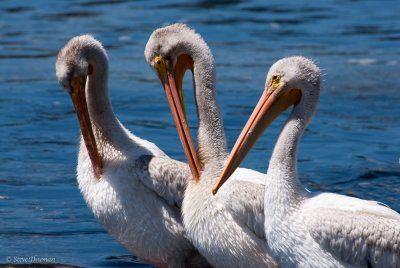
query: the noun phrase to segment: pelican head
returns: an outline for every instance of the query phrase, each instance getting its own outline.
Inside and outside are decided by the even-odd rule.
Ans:
[[[181,83],[186,70],[190,69],[193,73],[194,66],[194,62],[202,59],[204,55],[208,55],[212,58],[211,52],[208,46],[199,34],[185,24],[177,23],[155,30],[151,35],[146,45],[145,52],[145,57],[148,63],[159,76],[161,80],[165,79],[165,72],[168,71],[175,79],[179,86],[178,90],[182,91]],[[214,61],[209,63],[214,65]]]
[[[105,50],[99,42],[89,35],[83,35],[71,39],[59,52],[56,61],[56,75],[59,82],[70,95],[79,121],[83,138],[94,169],[94,173],[98,179],[101,177],[102,167],[102,162],[96,145],[86,99],[86,88],[87,78],[97,72],[94,67],[101,63],[107,70],[107,59]],[[100,75],[107,75],[104,69]]]
[[[201,167],[193,142],[187,122],[182,88],[183,78],[186,71],[191,70],[193,74],[195,67],[195,62],[202,61],[206,59],[210,60],[209,64],[214,66],[213,58],[210,49],[200,35],[184,24],[178,23],[155,30],[150,37],[145,49],[145,57],[148,63],[157,74],[164,88],[173,117],[190,167],[195,180],[199,180]],[[204,75],[214,78],[215,75],[213,71]],[[211,57],[203,57],[208,54]]]
[[[93,74],[93,64],[105,57],[101,63],[107,65],[106,53],[101,43],[89,35],[81,35],[73,38],[62,48],[58,54],[56,62],[56,76],[61,85],[70,93],[72,93],[71,82],[80,80],[85,83],[87,76]],[[97,56],[101,54],[101,57]]]
[[[214,194],[229,177],[240,164],[257,140],[276,117],[289,107],[294,106],[290,119],[298,119],[305,120],[305,125],[309,122],[315,113],[319,95],[320,87],[320,69],[310,60],[300,56],[295,56],[281,59],[274,64],[268,72],[264,91],[258,103],[236,142],[225,167],[218,181],[214,186],[212,190]]]

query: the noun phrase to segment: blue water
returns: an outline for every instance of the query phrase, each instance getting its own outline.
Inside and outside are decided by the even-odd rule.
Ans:
[[[218,0],[187,3],[183,1],[83,1],[1,1],[0,6],[0,163],[0,263],[31,257],[52,258],[55,262],[88,267],[119,267],[136,264],[128,259],[110,260],[109,256],[131,255],[102,229],[87,207],[77,187],[75,172],[79,128],[70,99],[57,82],[55,76],[55,54],[71,37],[84,33],[93,33],[106,46],[110,61],[110,93],[115,112],[124,125],[139,136],[154,142],[172,157],[183,161],[184,157],[161,85],[144,60],[143,49],[153,29],[178,21],[187,23],[198,31],[209,44],[216,59],[218,98],[225,124],[228,143],[231,148],[261,94],[267,70],[272,63],[282,57],[297,54],[313,58],[324,71],[322,95],[317,115],[302,139],[299,157],[299,172],[303,183],[312,191],[328,191],[381,201],[400,211],[400,14],[399,0],[377,1],[262,1]],[[284,120],[284,115],[274,123],[258,143],[243,165],[262,171],[266,170],[271,150]],[[190,77],[185,78],[187,104],[191,126],[196,127]]]

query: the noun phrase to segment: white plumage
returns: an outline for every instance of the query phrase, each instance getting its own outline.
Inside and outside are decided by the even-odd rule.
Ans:
[[[146,46],[145,56],[148,62],[156,71],[163,85],[188,159],[195,173],[201,174],[200,178],[188,182],[182,209],[185,229],[192,242],[203,256],[215,267],[271,267],[276,265],[275,261],[271,258],[264,234],[263,225],[264,220],[263,209],[263,186],[262,179],[265,175],[257,172],[243,169],[233,175],[234,179],[229,182],[219,195],[214,196],[211,191],[212,186],[221,171],[223,163],[227,156],[226,141],[219,110],[215,96],[215,75],[214,60],[209,48],[200,35],[185,25],[181,24],[174,24],[157,30],[152,34]],[[195,97],[198,114],[198,154],[192,150],[191,137],[187,130],[186,116],[183,108],[182,77],[187,69],[192,70],[195,90]]]
[[[71,94],[81,126],[82,138],[78,156],[77,179],[83,197],[97,219],[112,236],[128,249],[145,261],[158,267],[203,267],[208,265],[204,258],[200,255],[187,238],[182,223],[180,209],[187,180],[190,176],[190,171],[186,164],[168,158],[157,146],[130,133],[115,117],[108,96],[108,60],[105,50],[99,42],[89,35],[83,35],[70,40],[58,54],[56,65],[57,78],[67,91]]]
[[[320,91],[320,73],[318,67],[311,61],[302,57],[289,57],[279,61],[272,66],[267,76],[265,91],[233,149],[220,181],[222,183],[239,164],[261,134],[278,114],[290,106],[294,107],[282,130],[272,153],[266,178],[264,207],[265,215],[265,233],[272,252],[281,266],[286,267],[400,267],[400,214],[379,203],[331,193],[311,194],[300,183],[297,173],[297,149],[301,136],[315,113]]]

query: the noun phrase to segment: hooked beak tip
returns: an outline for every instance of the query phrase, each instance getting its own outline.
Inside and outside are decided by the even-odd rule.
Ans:
[[[212,190],[212,194],[215,195],[216,195],[217,191],[218,191],[218,187],[213,187]]]

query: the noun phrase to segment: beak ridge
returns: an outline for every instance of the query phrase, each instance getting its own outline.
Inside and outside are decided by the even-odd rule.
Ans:
[[[176,86],[175,79],[173,75],[165,70],[165,73],[160,75],[167,98],[181,142],[190,168],[195,181],[198,182],[200,177],[201,171],[201,166],[195,148],[187,121],[185,112],[182,106],[182,101]]]
[[[233,173],[243,160],[267,127],[271,124],[274,119],[291,105],[296,104],[300,100],[301,94],[300,90],[294,89],[283,94],[279,94],[279,90],[273,91],[265,90],[242,131],[233,148],[227,163],[221,174],[219,179],[212,189],[212,193],[216,194],[218,190],[227,180]]]
[[[100,156],[98,151],[94,135],[90,118],[87,105],[85,90],[85,85],[86,83],[84,79],[76,78],[71,81],[71,91],[70,95],[77,115],[81,130],[82,135],[93,167],[95,176],[99,180],[101,177],[103,169],[103,164]]]

